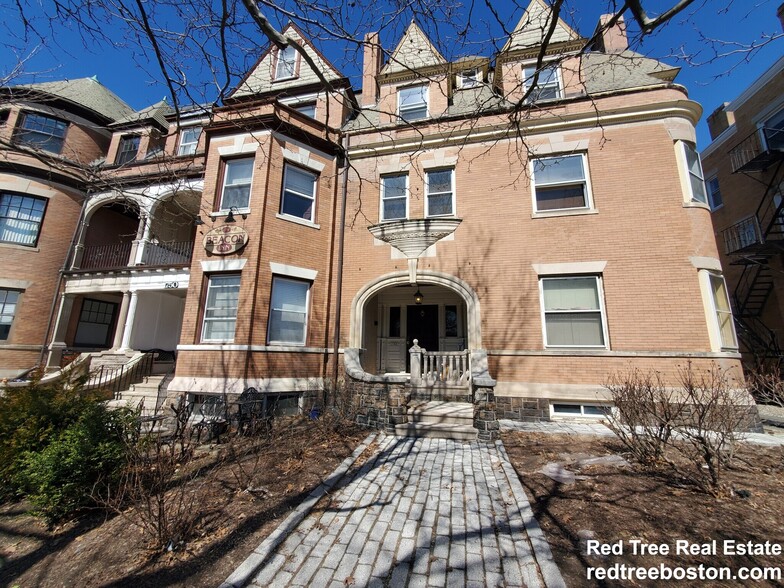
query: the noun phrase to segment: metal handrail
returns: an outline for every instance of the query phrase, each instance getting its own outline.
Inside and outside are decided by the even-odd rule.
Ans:
[[[101,245],[89,246],[84,246],[81,262],[78,267],[81,269],[106,269],[118,267],[127,267],[130,263],[130,258],[133,242],[118,243]]]
[[[131,385],[141,382],[152,374],[155,361],[155,353],[145,353],[125,364],[112,368],[102,366],[92,374],[87,384],[88,389],[101,389],[111,392],[113,400],[119,400],[121,392],[128,390]]]
[[[142,264],[149,266],[162,266],[189,265],[191,260],[193,245],[193,240],[178,242],[149,242],[145,244],[142,256]]]

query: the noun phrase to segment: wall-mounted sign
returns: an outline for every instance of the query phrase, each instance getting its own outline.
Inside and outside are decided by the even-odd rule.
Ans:
[[[238,226],[226,224],[212,229],[204,236],[203,243],[204,248],[209,252],[219,255],[227,255],[239,251],[247,244],[248,238],[248,234],[246,230]]]

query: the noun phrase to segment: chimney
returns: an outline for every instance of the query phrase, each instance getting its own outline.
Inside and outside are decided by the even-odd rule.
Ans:
[[[611,14],[601,15],[594,34],[600,33],[594,45],[593,49],[606,53],[620,53],[628,48],[628,42],[625,22],[622,16],[619,16],[614,26],[608,28],[608,24],[615,15]]]
[[[781,24],[783,32],[784,30],[784,3],[783,3],[778,7],[777,12],[777,14]]]
[[[735,119],[734,112],[726,110],[726,108],[729,104],[729,102],[725,102],[720,106],[711,114],[707,117],[707,123],[711,139],[712,140],[716,139],[722,132],[735,123]]]
[[[361,106],[373,106],[378,102],[379,91],[376,77],[381,69],[381,48],[379,42],[379,34],[375,32],[366,34],[364,41]]]

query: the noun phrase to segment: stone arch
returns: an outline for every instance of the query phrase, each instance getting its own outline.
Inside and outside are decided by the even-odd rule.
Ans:
[[[437,285],[454,291],[464,300],[466,307],[466,341],[468,349],[482,349],[481,322],[480,303],[478,295],[468,283],[450,274],[429,270],[418,270],[417,275],[417,284],[426,285]],[[393,286],[410,284],[410,276],[408,272],[401,271],[383,275],[368,283],[359,290],[352,301],[351,309],[349,339],[349,347],[356,348],[362,347],[362,334],[366,305],[371,298],[383,290]]]

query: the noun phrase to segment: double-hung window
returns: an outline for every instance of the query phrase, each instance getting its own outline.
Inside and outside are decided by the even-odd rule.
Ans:
[[[708,194],[709,203],[712,210],[715,210],[723,205],[723,200],[720,189],[718,177],[714,176],[707,181],[706,183]]]
[[[138,154],[140,143],[140,135],[127,135],[122,137],[121,137],[115,162],[117,165],[121,165],[135,161]]]
[[[428,116],[428,85],[412,86],[398,89],[398,116],[405,121],[413,121],[423,119]]]
[[[766,147],[768,151],[779,150],[784,150],[784,108],[776,113],[765,121],[762,130]]]
[[[481,71],[478,69],[470,69],[462,72],[457,75],[457,88],[462,89],[473,88],[479,86],[481,82]]]
[[[408,174],[394,174],[381,177],[381,221],[401,220],[408,218]]]
[[[562,90],[559,71],[557,64],[543,66],[539,71],[535,87],[530,92],[527,98],[527,102],[534,102],[542,100],[552,100],[562,98]],[[534,82],[536,71],[535,66],[528,66],[523,69],[524,88],[527,92]]]
[[[426,217],[443,216],[454,216],[455,210],[454,169],[448,169],[428,171],[426,175]]]
[[[278,49],[274,80],[280,80],[294,78],[296,73],[297,50],[290,44],[279,50]]]
[[[540,158],[533,161],[534,204],[536,212],[577,209],[590,209],[592,205],[588,186],[586,158],[585,154],[574,154],[561,156]]]
[[[684,154],[688,176],[690,195],[690,201],[707,204],[708,200],[704,177],[699,155],[696,150],[691,144],[684,142],[680,142]]]
[[[254,159],[252,156],[247,158],[231,159],[224,161],[224,179],[222,189],[221,200],[219,209],[225,211],[235,208],[242,210],[248,208],[249,204],[253,171]]]
[[[36,113],[27,112],[20,114],[20,120],[15,133],[15,140],[17,144],[58,154],[62,152],[68,123],[55,118]]]
[[[738,345],[734,328],[733,318],[725,282],[723,276],[719,274],[707,271],[709,280],[712,298],[713,310],[715,314],[717,328],[722,349],[737,349]]]
[[[35,247],[38,240],[46,206],[46,199],[20,194],[0,193],[0,242],[26,246]]]
[[[296,111],[307,116],[311,118],[316,118],[316,102],[307,102],[305,103],[297,104],[293,106]]]
[[[9,336],[19,298],[20,292],[16,290],[0,289],[0,341],[7,341]]]
[[[229,342],[233,341],[235,333],[239,296],[240,274],[221,274],[209,276],[208,281],[202,331],[202,341],[216,341]]]
[[[540,278],[544,328],[545,345],[549,347],[606,347],[606,327],[602,300],[601,283],[599,276],[561,276]]]
[[[188,127],[182,129],[180,133],[178,150],[177,155],[181,156],[186,155],[191,155],[196,152],[198,143],[202,129],[198,126]]]
[[[268,333],[268,344],[274,344],[305,345],[306,339],[310,282],[274,276],[273,278]]]
[[[315,208],[317,177],[315,173],[287,164],[284,171],[283,191],[281,205],[281,214],[303,219],[315,223]]]

